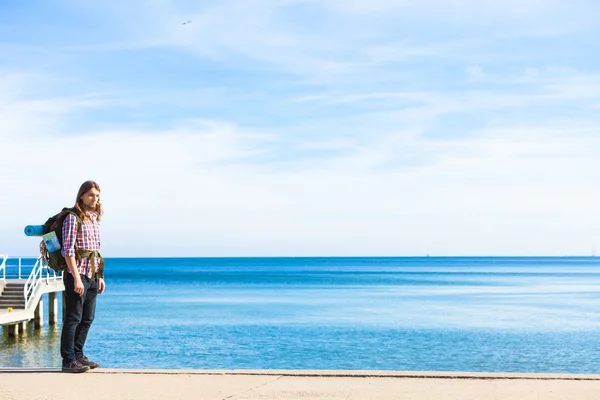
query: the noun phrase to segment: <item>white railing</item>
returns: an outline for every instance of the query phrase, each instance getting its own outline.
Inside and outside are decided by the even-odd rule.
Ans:
[[[7,255],[1,254],[0,255],[0,281],[6,282],[6,261],[8,257]]]
[[[22,257],[18,257],[18,273],[19,279],[21,279],[22,273]]]
[[[7,258],[6,269],[7,271],[8,279],[26,279],[29,275],[37,263],[39,256],[11,256]]]
[[[31,299],[35,294],[38,286],[44,279],[48,284],[50,281],[54,281],[62,279],[62,273],[57,273],[42,262],[41,258],[38,258],[27,280],[23,289],[25,301],[25,308],[27,309]]]

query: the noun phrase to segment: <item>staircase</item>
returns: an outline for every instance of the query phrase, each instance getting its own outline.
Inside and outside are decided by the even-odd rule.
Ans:
[[[4,288],[0,295],[0,308],[5,310],[10,307],[14,309],[25,309],[25,304],[24,289],[25,283],[7,283]]]
[[[18,257],[10,259],[5,255],[0,255],[0,325],[8,327],[8,336],[15,336],[24,331],[24,324],[32,318],[39,325],[43,315],[43,307],[42,298],[44,294],[48,293],[49,311],[49,324],[57,323],[58,303],[56,293],[65,290],[61,274],[57,274],[46,266],[38,257]]]

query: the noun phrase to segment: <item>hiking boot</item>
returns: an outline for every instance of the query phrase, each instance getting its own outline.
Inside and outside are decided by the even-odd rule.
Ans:
[[[85,356],[83,355],[77,358],[77,360],[78,362],[84,366],[90,367],[88,368],[90,369],[94,369],[100,366],[100,363],[91,361]]]
[[[91,368],[89,366],[81,364],[78,360],[74,360],[67,364],[63,364],[62,368],[62,372],[75,373],[82,373],[87,371]]]

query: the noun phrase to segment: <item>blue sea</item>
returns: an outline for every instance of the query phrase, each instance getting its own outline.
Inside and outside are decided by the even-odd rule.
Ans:
[[[98,298],[97,313],[86,344],[87,356],[110,368],[215,369],[314,369],[375,370],[600,373],[600,257],[520,258],[469,257],[371,258],[114,258],[106,260],[107,291]],[[35,330],[30,325],[26,336],[10,338],[5,330],[0,338],[0,367],[57,367],[61,362],[59,354],[60,326],[48,326],[46,321],[43,330]]]

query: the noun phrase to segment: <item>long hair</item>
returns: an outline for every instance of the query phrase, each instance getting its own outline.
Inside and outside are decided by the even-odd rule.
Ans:
[[[77,209],[82,219],[85,218],[84,204],[81,199],[83,195],[93,188],[94,188],[100,192],[101,191],[99,185],[95,182],[91,180],[84,182],[81,186],[78,191],[74,208]],[[98,214],[97,221],[100,222],[101,216],[103,213],[101,203],[99,200],[96,204],[95,211]]]

